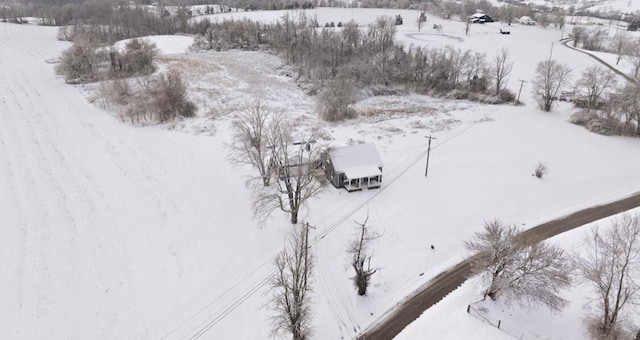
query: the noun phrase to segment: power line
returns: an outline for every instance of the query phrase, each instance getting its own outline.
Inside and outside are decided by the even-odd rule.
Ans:
[[[219,312],[211,319],[205,320],[198,325],[195,330],[182,339],[198,339],[217,324],[268,283],[276,273],[275,269],[272,272],[253,286],[230,305]],[[336,221],[330,225],[320,233],[318,237],[310,243],[309,247],[313,247],[326,236],[342,224],[354,214],[383,192],[422,159],[432,149],[429,142],[429,148],[421,153],[398,174],[379,189],[371,196],[346,213]],[[449,137],[433,147],[434,150],[464,133],[482,121],[476,121],[459,132]],[[216,302],[215,299],[189,318],[191,320]],[[265,261],[258,268],[263,268],[269,261]],[[257,271],[257,269],[245,277],[248,277]],[[188,322],[184,321],[178,328]],[[496,112],[496,108],[491,112]],[[431,139],[437,139],[432,136]]]

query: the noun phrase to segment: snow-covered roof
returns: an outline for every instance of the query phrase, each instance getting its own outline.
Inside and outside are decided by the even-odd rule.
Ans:
[[[523,16],[518,20],[523,21],[534,21],[531,17],[527,16]]]
[[[480,18],[486,16],[486,14],[484,13],[476,13],[468,17],[471,18]]]
[[[342,147],[331,148],[329,152],[334,169],[337,172],[344,172],[348,178],[358,178],[379,175],[381,174],[378,168],[383,166],[383,163],[374,144],[372,143],[366,143],[364,144],[358,144]]]

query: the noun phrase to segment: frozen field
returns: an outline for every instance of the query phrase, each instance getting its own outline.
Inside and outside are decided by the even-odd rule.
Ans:
[[[159,38],[168,44],[160,60],[163,68],[179,67],[188,76],[192,99],[200,106],[203,117],[159,126],[136,127],[119,121],[116,114],[97,108],[80,87],[64,84],[45,60],[56,57],[70,44],[56,41],[56,28],[0,23],[0,275],[3,279],[0,338],[17,339],[270,339],[265,295],[273,257],[282,247],[290,226],[285,215],[277,213],[262,227],[252,217],[251,196],[243,184],[250,169],[231,168],[227,160],[230,119],[241,104],[257,96],[307,123],[323,125],[337,146],[354,141],[375,142],[385,164],[381,190],[350,193],[329,188],[300,215],[316,229],[312,233],[317,264],[314,280],[314,322],[316,339],[350,339],[417,287],[467,255],[462,244],[490,218],[528,227],[588,206],[637,192],[640,187],[639,139],[599,136],[567,122],[573,108],[564,103],[546,114],[536,109],[529,82],[524,85],[521,98],[526,106],[491,106],[419,96],[370,98],[354,105],[360,111],[374,114],[340,124],[326,124],[316,120],[314,99],[306,96],[289,77],[282,76],[278,57],[260,52],[184,53],[183,42]],[[551,56],[572,65],[575,79],[594,60],[557,44],[561,30],[512,25],[509,37],[497,33],[502,24],[475,25],[466,37],[461,23],[432,18],[422,33],[413,24],[418,12],[386,10],[388,15],[403,14],[405,23],[395,36],[403,44],[440,46],[449,43],[462,49],[471,48],[491,55],[506,45],[516,62],[507,87],[517,92],[521,80],[531,80],[537,62]],[[352,274],[345,251],[347,240],[369,210],[370,225],[385,234],[375,245],[374,265],[380,268],[367,297],[358,297],[350,282]],[[422,326],[402,339],[470,337],[494,340],[505,335],[463,315],[466,305],[481,297],[472,281],[424,316],[421,322],[436,323],[449,313],[475,333],[463,335]],[[319,20],[346,21],[350,15],[363,24],[374,19],[383,10],[316,9]],[[426,137],[434,135],[428,179],[424,177]],[[530,175],[539,160],[549,165],[548,177],[538,180]],[[440,35],[429,26],[437,22],[444,26]],[[211,110],[218,112],[215,121],[203,114]],[[278,17],[276,12],[251,14]]]

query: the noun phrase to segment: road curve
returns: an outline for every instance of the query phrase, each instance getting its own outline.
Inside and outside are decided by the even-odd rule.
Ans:
[[[405,327],[415,320],[427,309],[434,305],[465,282],[470,275],[471,269],[468,258],[444,272],[436,276],[421,288],[415,292],[384,319],[358,336],[357,339],[364,340],[384,340],[391,339],[401,332]],[[640,206],[640,191],[630,196],[608,203],[588,208],[534,227],[523,232],[523,235],[543,240],[584,225]]]
[[[627,75],[623,72],[612,66],[597,56],[587,51],[568,45],[568,42],[573,40],[569,38],[566,38],[559,41],[566,47],[581,53],[585,54],[594,59],[608,68],[615,73],[621,76],[631,83],[637,83],[637,80]]]

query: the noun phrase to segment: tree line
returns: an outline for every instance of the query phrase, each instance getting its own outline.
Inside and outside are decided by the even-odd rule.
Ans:
[[[624,59],[631,67],[630,77],[636,79],[616,88],[616,81],[615,76],[611,71],[595,66],[587,68],[576,83],[571,98],[575,104],[581,110],[572,116],[571,122],[584,126],[592,131],[607,135],[617,135],[640,136],[640,86],[638,79],[640,72],[640,40],[626,31],[617,29],[611,38],[608,28],[600,27],[590,28],[583,26],[575,25],[572,30],[570,36],[573,46],[588,50],[606,52],[616,55],[616,66]]]
[[[347,109],[353,98],[355,86],[369,89],[374,92],[397,91],[412,91],[425,94],[444,95],[459,99],[469,99],[495,103],[514,101],[514,94],[504,88],[511,69],[503,66],[513,64],[508,58],[502,61],[502,66],[487,61],[486,55],[469,50],[464,51],[450,46],[439,48],[411,47],[407,49],[393,42],[396,31],[395,20],[390,17],[380,17],[365,27],[354,22],[340,23],[341,29],[319,27],[317,20],[302,13],[296,17],[286,13],[274,24],[264,24],[246,19],[225,21],[218,23],[202,22],[196,25],[200,33],[195,46],[204,49],[224,50],[229,49],[268,49],[277,52],[286,64],[290,65],[297,81],[312,84],[310,93],[318,93],[332,101],[321,105],[320,116],[328,120],[338,120],[350,117],[354,113]],[[324,91],[332,94],[326,97],[322,95]]]
[[[91,31],[102,43],[112,43],[119,40],[151,35],[158,35],[184,33],[191,32],[188,20],[192,15],[187,7],[179,7],[173,16],[160,8],[153,10],[145,6],[130,5],[124,1],[112,1],[91,0],[87,1],[31,1],[10,6],[0,6],[0,20],[7,22],[22,22],[25,16],[38,17],[40,25],[61,26],[61,30],[58,39],[72,41],[75,35]]]
[[[544,111],[550,111],[555,102],[559,100],[565,100],[572,101],[579,110],[571,116],[571,122],[585,127],[591,131],[606,135],[640,136],[640,85],[637,81],[633,82],[627,82],[623,87],[617,87],[616,75],[612,72],[599,66],[590,66],[585,69],[575,83],[571,85],[571,70],[569,66],[552,59],[548,59],[537,63],[533,84],[533,92],[540,108]],[[571,91],[565,91],[570,88],[574,89]]]

